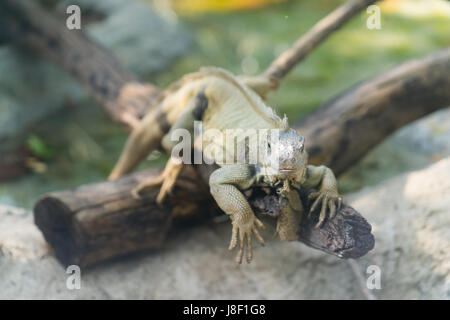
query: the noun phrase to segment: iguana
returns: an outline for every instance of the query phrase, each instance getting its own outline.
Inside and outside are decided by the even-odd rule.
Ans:
[[[172,85],[161,95],[156,104],[132,132],[116,165],[108,178],[115,179],[129,172],[147,156],[150,151],[156,149],[161,145],[169,155],[179,140],[170,139],[176,130],[183,129],[193,134],[195,121],[201,121],[205,131],[213,129],[226,136],[230,129],[272,130],[278,133],[276,141],[262,140],[265,148],[262,157],[251,163],[246,156],[243,161],[237,161],[235,156],[231,157],[233,161],[224,161],[224,157],[230,153],[229,146],[223,139],[211,138],[206,135],[202,136],[203,152],[208,149],[216,152],[209,152],[208,157],[220,166],[211,175],[209,180],[210,192],[220,208],[231,217],[232,232],[229,250],[234,249],[239,244],[239,248],[236,258],[237,263],[242,263],[244,247],[248,263],[252,260],[252,242],[253,234],[263,246],[264,241],[257,228],[264,229],[264,225],[255,215],[243,194],[244,190],[254,187],[273,187],[289,204],[278,218],[277,231],[281,240],[296,240],[300,220],[303,214],[303,206],[295,189],[314,189],[318,190],[308,196],[310,200],[315,199],[310,212],[321,206],[317,228],[323,223],[328,209],[330,218],[334,217],[336,210],[341,206],[342,200],[338,193],[335,176],[331,170],[324,166],[307,165],[307,153],[304,147],[305,139],[288,126],[287,119],[278,117],[273,110],[264,103],[263,95],[277,84],[273,80],[262,77],[237,77],[222,69],[214,67],[204,67],[197,72],[185,75],[182,79]],[[160,176],[143,182],[133,190],[133,195],[139,198],[141,190],[156,185],[162,185],[157,200],[160,204],[172,189],[183,165],[178,158],[171,156]],[[241,137],[236,139],[244,142],[247,152],[252,137]]]

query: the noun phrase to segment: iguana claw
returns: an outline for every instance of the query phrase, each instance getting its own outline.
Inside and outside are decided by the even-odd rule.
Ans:
[[[164,170],[160,175],[156,177],[152,177],[145,180],[132,190],[133,197],[138,199],[141,198],[140,192],[147,188],[161,185],[161,187],[158,195],[156,201],[158,204],[162,204],[167,194],[170,194],[172,190],[175,185],[176,180],[182,168],[182,163],[177,163],[171,160],[170,159]]]
[[[329,217],[331,219],[335,218],[336,210],[339,210],[342,204],[342,198],[335,191],[321,191],[312,193],[308,196],[308,200],[316,199],[310,208],[309,213],[313,212],[318,206],[321,202],[321,210],[319,216],[319,220],[315,227],[317,228],[321,227],[326,217],[327,207],[330,210]]]
[[[229,250],[233,250],[237,245],[239,238],[239,250],[236,256],[236,263],[241,264],[243,259],[244,247],[246,247],[246,259],[249,264],[252,259],[253,255],[252,248],[252,238],[253,234],[264,247],[265,243],[257,228],[265,229],[264,224],[259,220],[253,216],[247,221],[237,220],[233,220],[232,225],[232,234],[230,243]]]

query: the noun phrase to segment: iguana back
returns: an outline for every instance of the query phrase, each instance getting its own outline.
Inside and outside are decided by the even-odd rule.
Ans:
[[[138,126],[132,133],[116,166],[110,176],[111,180],[129,172],[146,157],[151,150],[158,148],[161,140],[179,118],[190,103],[203,99],[202,104],[194,109],[197,119],[202,122],[204,132],[211,129],[220,130],[225,136],[227,129],[271,129],[278,128],[283,129],[287,128],[287,118],[282,119],[277,116],[273,110],[264,103],[261,97],[230,73],[222,69],[214,67],[204,67],[197,72],[185,75],[182,79],[172,85],[167,89]],[[213,141],[205,139],[203,147],[207,147]]]

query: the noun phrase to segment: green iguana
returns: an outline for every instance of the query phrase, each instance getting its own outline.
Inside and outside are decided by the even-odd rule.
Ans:
[[[296,189],[314,189],[318,191],[310,194],[309,199],[315,199],[310,211],[314,211],[321,203],[318,227],[324,222],[328,208],[332,219],[343,200],[338,194],[336,180],[332,171],[328,167],[307,165],[307,153],[304,148],[305,138],[289,127],[285,116],[283,120],[269,107],[265,104],[262,98],[264,94],[276,85],[275,81],[261,77],[250,78],[236,77],[225,70],[213,67],[205,67],[194,73],[186,75],[163,93],[152,109],[132,132],[116,165],[109,178],[115,179],[133,170],[151,151],[161,146],[169,155],[178,141],[171,139],[173,133],[180,129],[187,130],[193,134],[195,121],[201,121],[204,130],[215,130],[222,134],[221,140],[207,135],[202,136],[202,151],[209,150],[208,157],[220,166],[211,175],[209,180],[210,192],[220,208],[231,217],[232,225],[232,232],[229,250],[235,249],[239,241],[239,250],[236,257],[237,263],[241,263],[245,246],[248,263],[252,260],[252,242],[253,234],[263,246],[264,242],[257,228],[264,228],[263,224],[255,215],[242,192],[253,187],[273,187],[289,204],[278,218],[277,231],[281,240],[296,240],[300,220],[304,210]],[[276,141],[262,140],[265,148],[262,157],[251,163],[248,157],[244,157],[244,161],[236,161],[237,157],[232,155],[232,161],[224,161],[226,155],[235,153],[224,140],[230,129],[274,130],[278,133]],[[139,193],[145,188],[162,184],[157,200],[160,204],[173,187],[183,165],[176,157],[172,156],[160,176],[142,183],[132,192],[134,196],[139,197]],[[247,152],[252,137],[240,137],[237,133],[237,140],[244,141]]]

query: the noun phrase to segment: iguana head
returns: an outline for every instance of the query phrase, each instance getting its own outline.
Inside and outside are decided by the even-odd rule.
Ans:
[[[299,180],[303,177],[307,163],[307,154],[304,147],[305,138],[292,129],[285,130],[280,130],[276,139],[270,139],[268,146],[268,152],[270,155],[270,164],[271,170],[279,179],[295,180]]]

